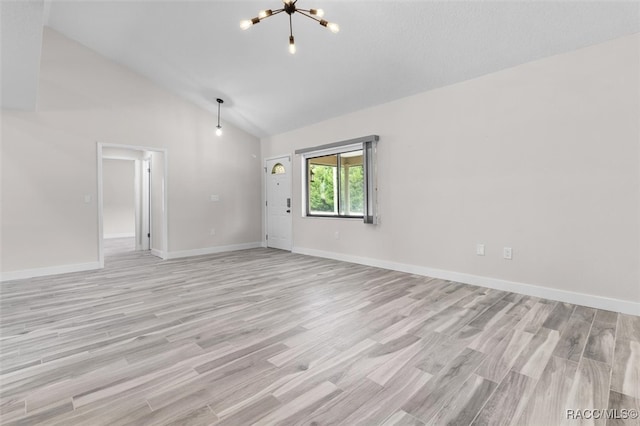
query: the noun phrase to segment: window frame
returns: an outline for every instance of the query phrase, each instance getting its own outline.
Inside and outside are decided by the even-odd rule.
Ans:
[[[364,223],[377,224],[377,143],[380,139],[376,134],[364,137],[308,148],[296,150],[296,154],[301,156],[301,182],[303,203],[301,213],[303,217],[317,218],[334,218],[363,220]],[[338,214],[315,214],[310,212],[309,187],[309,173],[308,160],[314,158],[337,154],[336,163],[338,189],[337,187],[338,200],[335,200]],[[340,214],[340,200],[341,195],[340,186],[340,154],[347,153],[361,150],[363,154],[363,213],[359,215],[348,215]]]
[[[362,157],[364,158],[364,152],[360,146],[354,149],[346,150],[331,154],[312,155],[305,157],[305,164],[307,169],[306,174],[306,182],[305,187],[307,190],[305,199],[306,201],[306,216],[311,217],[335,217],[357,219],[364,219],[364,202],[363,205],[363,212],[355,214],[345,214],[341,212],[350,210],[344,205],[349,202],[342,197],[345,193],[343,185],[348,185],[348,177],[343,182],[343,154],[355,152],[361,152]],[[334,185],[334,211],[338,212],[337,214],[312,212],[310,202],[310,195],[309,190],[311,181],[310,178],[311,174],[309,170],[309,166],[310,160],[319,158],[334,157],[335,155],[336,165],[326,166],[335,168],[334,174],[335,178]],[[363,178],[363,192],[365,184]],[[364,160],[362,166],[364,169]]]

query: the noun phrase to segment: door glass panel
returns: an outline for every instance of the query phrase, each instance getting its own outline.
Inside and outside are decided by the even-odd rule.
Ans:
[[[284,166],[280,163],[276,163],[273,167],[271,173],[272,174],[282,174],[286,173],[286,170]]]

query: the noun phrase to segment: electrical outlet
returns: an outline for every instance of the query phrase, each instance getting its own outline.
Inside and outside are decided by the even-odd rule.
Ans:
[[[84,194],[84,203],[89,204],[90,204],[92,200],[92,196],[90,194],[86,194],[85,196]]]
[[[337,241],[340,237],[339,231],[335,231],[334,236],[334,237]]]
[[[485,256],[485,245],[483,244],[478,243],[476,246],[476,254],[479,256]]]
[[[215,228],[211,228],[210,231],[210,235],[215,235],[216,233],[216,232]]]
[[[508,260],[512,260],[512,248],[510,247],[504,247],[503,250],[503,258]]]
[[[219,195],[215,194],[214,194],[210,196],[210,201],[213,202],[218,202],[220,200]]]

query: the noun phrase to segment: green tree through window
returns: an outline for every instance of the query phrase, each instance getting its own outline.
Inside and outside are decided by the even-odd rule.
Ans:
[[[308,179],[309,215],[328,215],[356,217],[362,216],[364,209],[364,184],[363,153],[361,149],[342,153],[311,158],[307,159]],[[338,168],[341,169],[338,175]],[[338,187],[341,192],[338,194]]]
[[[336,167],[316,164],[317,165],[311,165],[311,171],[314,179],[310,182],[310,208],[311,212],[327,212],[331,213],[336,212],[334,200],[334,176]]]
[[[351,166],[349,169],[349,177],[348,181],[349,193],[349,211],[352,213],[356,213],[363,214],[364,188],[364,182],[363,167],[361,166]]]

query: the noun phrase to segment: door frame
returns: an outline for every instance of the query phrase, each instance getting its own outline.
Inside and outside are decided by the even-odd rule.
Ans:
[[[267,207],[268,187],[268,177],[267,162],[278,159],[287,158],[290,164],[289,182],[290,194],[293,205],[293,154],[281,154],[283,155],[278,155],[266,157],[263,160],[263,201],[262,206],[263,212],[263,223],[262,246],[266,248],[268,247],[268,243],[266,237],[268,230],[268,211]],[[291,251],[293,251],[293,208],[291,208],[292,213],[290,222],[291,230],[290,228],[291,242]]]
[[[140,186],[140,215],[142,219],[140,222],[141,224],[140,230],[142,243],[139,248],[139,250],[151,250],[152,244],[151,238],[152,220],[152,213],[151,204],[152,200],[151,189],[151,175],[150,171],[151,167],[151,156],[146,156],[143,151],[142,159],[138,160],[139,166],[140,176],[137,182]]]
[[[164,182],[163,219],[162,228],[163,237],[162,250],[159,252],[151,250],[152,254],[157,255],[163,259],[167,259],[168,247],[168,237],[169,239],[168,225],[168,150],[163,148],[129,145],[96,142],[97,150],[97,190],[98,198],[97,202],[98,236],[98,251],[100,268],[104,268],[103,220],[103,148],[114,148],[145,152],[146,151],[158,152],[163,154],[164,161],[163,174],[161,177]],[[151,225],[151,212],[149,212],[149,228]]]

